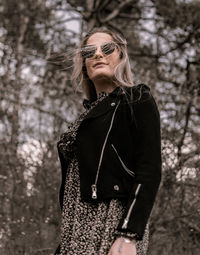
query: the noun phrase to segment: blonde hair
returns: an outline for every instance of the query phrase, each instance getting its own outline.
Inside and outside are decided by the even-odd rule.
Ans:
[[[126,87],[133,86],[133,79],[130,65],[129,58],[127,52],[127,44],[126,39],[125,39],[120,35],[106,28],[94,28],[94,29],[87,33],[81,42],[77,51],[74,58],[74,66],[73,71],[71,76],[72,86],[73,84],[76,88],[81,86],[88,99],[93,101],[97,98],[95,87],[92,81],[88,77],[84,59],[83,58],[81,54],[81,49],[87,44],[87,40],[88,40],[90,36],[96,33],[106,33],[110,35],[115,43],[116,43],[120,52],[120,55],[121,61],[117,66],[115,70],[114,77],[114,81],[116,85],[117,86]]]

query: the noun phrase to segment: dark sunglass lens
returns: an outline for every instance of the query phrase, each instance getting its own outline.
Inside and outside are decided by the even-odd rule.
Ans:
[[[81,52],[83,58],[89,58],[93,57],[96,51],[96,47],[84,47]]]
[[[107,43],[101,46],[102,52],[107,55],[112,54],[114,52],[115,48],[115,44],[111,42],[112,43]]]

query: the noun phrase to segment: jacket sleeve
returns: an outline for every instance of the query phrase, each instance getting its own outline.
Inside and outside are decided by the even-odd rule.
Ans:
[[[133,146],[136,148],[135,156],[136,160],[135,170],[135,177],[133,187],[127,203],[126,209],[116,231],[135,234],[137,239],[141,240],[144,234],[145,228],[151,212],[159,186],[161,178],[161,146],[160,123],[160,115],[155,101],[150,91],[149,87],[143,84],[144,85],[137,86],[141,93],[140,98],[132,104],[135,122],[138,132],[137,144]]]

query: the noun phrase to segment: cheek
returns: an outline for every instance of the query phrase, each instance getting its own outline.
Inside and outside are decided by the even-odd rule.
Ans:
[[[117,66],[120,62],[119,56],[118,58],[116,57],[117,58],[113,58],[110,62],[110,68],[113,72]]]
[[[113,53],[115,54],[109,56],[109,63],[110,63],[112,67],[116,67],[120,62],[121,60],[118,52]]]

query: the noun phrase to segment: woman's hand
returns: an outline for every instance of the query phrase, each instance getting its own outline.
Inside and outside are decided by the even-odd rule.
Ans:
[[[130,243],[124,242],[126,241],[122,238],[120,237],[116,239],[112,245],[108,254],[109,255],[136,255],[136,245],[135,241],[131,241]]]

